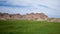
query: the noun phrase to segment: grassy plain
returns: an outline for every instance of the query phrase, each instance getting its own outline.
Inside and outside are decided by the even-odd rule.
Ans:
[[[56,22],[50,22],[42,21],[38,21],[26,20],[0,20],[0,34],[60,34],[60,23]]]

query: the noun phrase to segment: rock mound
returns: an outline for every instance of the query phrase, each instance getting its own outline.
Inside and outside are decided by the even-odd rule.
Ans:
[[[11,19],[20,19],[18,20],[22,19],[31,20],[47,20],[48,18],[48,16],[43,13],[32,13],[23,15],[17,14],[12,14],[4,13],[0,13],[0,20],[4,20]]]

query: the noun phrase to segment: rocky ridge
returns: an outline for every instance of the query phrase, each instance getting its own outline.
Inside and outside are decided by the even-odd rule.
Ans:
[[[50,18],[46,15],[43,13],[32,13],[28,14],[28,13],[24,15],[16,14],[12,14],[4,13],[0,13],[0,20],[11,20],[9,19],[18,20],[34,20],[41,21],[45,21],[56,22],[60,22],[60,19],[58,18]]]

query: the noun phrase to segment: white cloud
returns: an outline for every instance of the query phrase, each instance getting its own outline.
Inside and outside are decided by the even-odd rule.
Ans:
[[[27,7],[23,7],[25,8],[21,7],[17,8],[9,7],[0,7],[0,12],[4,12],[13,13],[21,13],[22,14],[34,12],[36,13],[36,12],[40,13],[38,12],[43,12],[47,14],[48,15],[60,15],[60,3],[59,5],[60,1],[60,0],[3,0],[7,2],[3,3],[5,4],[12,5],[25,6],[29,6]],[[0,2],[0,4],[1,4],[1,3]],[[42,6],[39,6],[40,5]],[[31,7],[30,8],[30,6],[31,6]],[[47,9],[47,7],[48,7],[48,8]],[[1,0],[1,1],[2,1],[2,0]]]

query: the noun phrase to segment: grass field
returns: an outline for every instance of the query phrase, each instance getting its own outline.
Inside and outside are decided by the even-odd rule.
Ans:
[[[27,20],[7,20],[3,21],[5,20],[0,20],[0,34],[60,34],[60,23],[56,22],[52,22],[40,21],[35,21],[29,20],[31,21]]]

